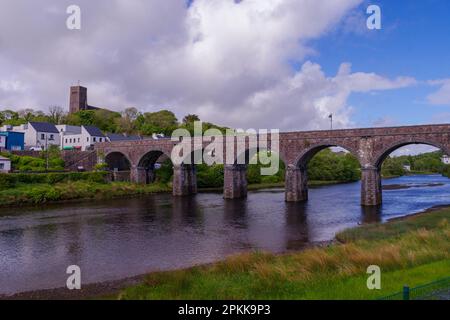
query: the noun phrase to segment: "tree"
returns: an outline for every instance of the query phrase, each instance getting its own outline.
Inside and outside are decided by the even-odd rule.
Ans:
[[[189,114],[185,116],[182,121],[184,125],[185,124],[192,123],[196,121],[200,121],[200,117],[199,119],[198,115],[194,114]]]
[[[65,114],[66,114],[63,108],[55,105],[56,106],[50,106],[49,109],[49,122],[53,123],[54,124],[61,124],[63,119],[64,119]]]
[[[117,132],[117,123],[116,119],[121,117],[120,113],[111,111],[104,109],[97,110],[84,110],[68,115],[65,120],[67,124],[80,126],[81,125],[90,125],[98,127],[101,130],[105,132]]]
[[[27,122],[32,121],[34,117],[34,110],[29,108],[25,108],[27,109],[22,109],[17,112],[19,117],[26,121]]]
[[[116,119],[117,126],[117,130],[120,132],[124,132],[128,134],[131,134],[136,132],[136,125],[137,125],[136,121],[139,115],[139,111],[136,108],[132,107],[133,108],[128,108],[124,110],[121,114],[121,117]]]
[[[143,116],[139,118],[140,125],[139,129],[143,134],[148,135],[155,133],[163,133],[170,136],[174,130],[178,127],[178,121],[176,117],[173,112],[166,110],[161,110],[161,111],[149,113],[144,113]]]
[[[128,118],[131,121],[135,121],[139,115],[139,112],[136,108],[132,107],[128,107],[130,108],[126,108],[122,113],[122,117]]]

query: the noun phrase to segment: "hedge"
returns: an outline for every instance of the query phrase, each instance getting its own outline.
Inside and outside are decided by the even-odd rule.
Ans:
[[[11,174],[3,173],[0,174],[0,190],[9,188],[14,187],[17,183],[32,184],[53,184],[62,182],[75,181],[87,181],[101,183],[106,183],[107,179],[108,172],[65,172],[61,173],[9,173]]]

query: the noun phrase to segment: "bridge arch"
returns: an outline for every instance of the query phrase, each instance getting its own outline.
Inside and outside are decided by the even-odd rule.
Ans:
[[[131,168],[131,162],[128,156],[123,153],[119,151],[113,151],[106,154],[104,160],[110,170],[123,171],[129,171]]]
[[[338,147],[344,149],[354,156],[358,161],[361,166],[362,162],[360,158],[360,153],[353,146],[338,142],[330,141],[322,141],[322,142],[315,144],[309,146],[302,151],[295,159],[292,165],[299,168],[306,168],[308,163],[316,154],[325,149],[332,147]]]
[[[130,181],[130,172],[132,167],[131,162],[127,156],[123,153],[118,151],[113,151],[106,154],[104,160],[107,165],[109,170],[112,172],[112,177],[111,175],[113,181]]]
[[[361,201],[362,205],[371,206],[381,205],[382,201],[382,173],[381,175],[382,164],[391,153],[400,148],[409,145],[426,145],[434,147],[445,153],[449,152],[447,146],[442,144],[438,141],[431,139],[421,139],[410,138],[406,139],[400,139],[385,145],[380,151],[375,154],[371,163],[363,168],[362,171],[361,182],[362,180]]]
[[[295,158],[294,162],[288,165],[285,174],[285,197],[286,201],[291,202],[305,201],[308,200],[308,171],[307,173],[308,164],[315,155],[321,151],[331,147],[339,147],[345,150],[355,157],[361,168],[361,160],[357,151],[353,146],[338,142],[325,140],[319,143],[310,145],[302,150],[299,155]]]
[[[384,147],[380,152],[376,153],[374,157],[373,166],[381,170],[381,166],[384,161],[391,153],[400,148],[409,145],[426,145],[434,147],[438,149],[447,154],[450,152],[445,146],[438,142],[425,139],[402,139],[404,140],[399,140],[392,143]]]
[[[277,161],[274,167],[273,162],[266,164],[261,164],[259,160],[260,154],[263,153],[273,152],[270,148],[255,146],[256,147],[245,148],[245,150],[237,150],[237,154],[233,154],[234,158],[234,163],[226,163],[224,169],[224,198],[230,199],[247,197],[247,188],[248,182],[252,183],[252,177],[253,179],[253,183],[258,183],[265,176],[260,176],[259,172],[253,171],[251,169],[263,170],[269,168],[274,171],[275,180],[279,178],[279,174],[283,174],[285,169],[285,164],[284,157],[279,150],[275,154],[271,154],[271,161]],[[254,165],[255,164],[260,164],[262,165],[253,168],[248,166]],[[257,163],[251,163],[254,158]]]
[[[171,162],[170,157],[166,152],[160,149],[152,149],[144,154],[140,157],[137,163],[136,174],[136,182],[141,183],[148,184],[154,182],[156,178],[156,171],[154,170],[161,168],[164,164],[164,162]],[[159,160],[159,168],[156,167]]]
[[[262,152],[273,152],[270,150],[271,149],[266,147],[262,148],[258,146],[254,148],[247,148],[242,152],[237,154],[234,158],[234,165],[243,164],[247,165],[248,163],[249,165],[250,160],[257,155]],[[282,153],[280,149],[277,153],[276,153],[280,161],[284,162],[282,163],[288,163],[285,161],[285,157]]]

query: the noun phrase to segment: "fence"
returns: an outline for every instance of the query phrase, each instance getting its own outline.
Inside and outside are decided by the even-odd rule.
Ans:
[[[385,297],[380,298],[379,300],[446,300],[450,299],[450,277],[445,278],[419,286],[411,288],[408,286],[404,286],[402,291],[393,294]]]

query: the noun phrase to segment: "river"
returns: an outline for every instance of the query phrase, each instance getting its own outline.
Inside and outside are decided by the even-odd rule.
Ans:
[[[331,240],[337,231],[363,223],[369,223],[418,212],[434,206],[450,204],[450,179],[435,175],[420,175],[384,180],[382,185],[401,185],[410,187],[383,191],[383,205],[379,208],[364,209],[360,205],[360,182],[310,188],[308,203],[285,203],[283,189],[274,189],[249,192],[248,198],[243,200],[223,200],[221,193],[201,193],[193,197],[175,198],[168,194],[160,194],[137,198],[59,204],[28,208],[12,208],[0,209],[0,294],[11,294],[19,292],[65,286],[68,275],[65,273],[67,266],[76,264],[81,268],[83,284],[120,279],[152,271],[178,268],[215,261],[233,253],[257,249],[278,252],[300,249],[313,242]]]

